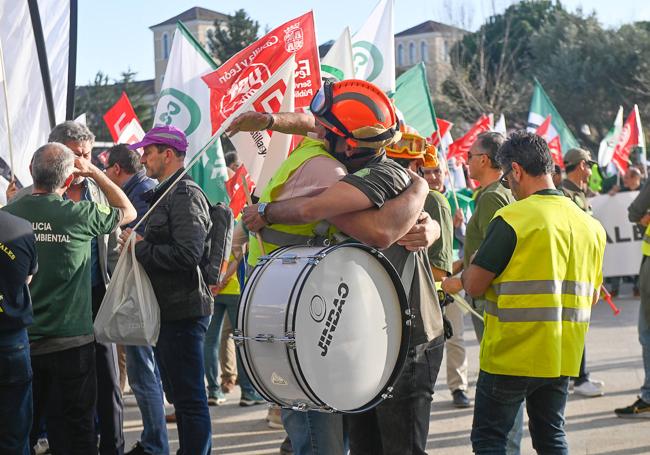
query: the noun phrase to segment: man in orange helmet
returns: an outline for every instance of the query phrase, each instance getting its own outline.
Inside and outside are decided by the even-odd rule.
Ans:
[[[384,148],[400,138],[395,112],[389,98],[374,85],[365,81],[349,80],[332,84],[326,82],[311,102],[311,114],[286,113],[274,114],[245,113],[232,123],[231,132],[265,129],[308,136],[280,167],[263,193],[259,203],[245,209],[243,219],[250,230],[260,232],[266,247],[280,246],[273,240],[292,235],[310,238],[310,229],[324,219],[350,237],[379,248],[385,248],[384,253],[400,274],[409,267],[413,268],[411,284],[408,288],[410,308],[414,318],[409,356],[393,391],[394,398],[385,401],[370,411],[348,417],[351,423],[350,444],[353,453],[380,453],[425,454],[433,387],[442,356],[442,317],[427,257],[423,252],[440,234],[426,234],[434,225],[430,218],[421,214],[428,187],[421,178],[386,157]],[[283,410],[283,420],[296,454],[326,453],[331,454],[345,453],[347,449],[343,441],[343,418],[339,415]],[[309,187],[313,179],[306,177],[317,165],[321,168],[314,173],[322,180],[325,172],[332,173],[329,188],[308,194],[289,187],[292,180],[301,180]],[[346,168],[332,168],[332,157]],[[251,251],[254,262],[256,255],[253,247]]]

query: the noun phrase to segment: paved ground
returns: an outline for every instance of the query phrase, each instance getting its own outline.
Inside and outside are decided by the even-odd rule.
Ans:
[[[605,381],[606,396],[587,399],[571,395],[567,407],[567,430],[571,454],[600,454],[617,455],[650,454],[650,419],[640,420],[625,420],[617,418],[613,413],[613,408],[632,404],[644,377],[636,328],[639,299],[617,299],[622,314],[615,318],[605,303],[601,302],[594,308],[587,344],[588,354],[588,366],[594,377]],[[245,455],[277,454],[279,446],[285,435],[283,431],[269,429],[265,424],[266,406],[242,408],[238,406],[238,395],[232,393],[225,405],[211,408],[213,423],[213,453]],[[432,406],[428,453],[439,455],[471,454],[469,438],[473,409],[458,410],[451,406],[451,396],[445,385],[445,373],[443,364]],[[478,371],[478,347],[471,328],[471,323],[467,318],[466,335],[470,368],[470,394],[473,398],[473,387]],[[136,407],[128,407],[125,418],[125,433],[128,448],[136,441],[142,429],[139,412]],[[534,454],[530,438],[527,433],[523,442],[522,454]],[[169,427],[172,449],[177,448],[178,442],[174,424]]]

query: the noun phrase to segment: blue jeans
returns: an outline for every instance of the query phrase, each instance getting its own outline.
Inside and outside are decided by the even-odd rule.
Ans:
[[[0,454],[30,455],[29,437],[32,423],[32,373],[30,355],[29,342],[26,328],[15,331],[7,332],[0,332]]]
[[[210,317],[205,317],[174,321],[162,322],[157,346],[154,349],[155,354],[161,374],[166,380],[168,387],[167,394],[174,406],[176,415],[180,448],[177,455],[208,455],[211,450],[211,422],[204,385],[204,373],[203,357],[204,339]]]
[[[394,386],[393,397],[383,401],[376,407],[363,413],[348,416],[350,424],[350,444],[352,453],[356,455],[380,455],[385,454],[426,455],[426,447],[428,435],[432,398],[444,351],[444,338],[441,336],[427,343],[423,343],[410,348],[401,373]]]
[[[227,311],[232,327],[236,326],[239,295],[218,295],[215,299],[214,312],[205,337],[204,360],[206,372],[206,377],[208,385],[208,395],[213,396],[221,389],[218,380],[218,355],[220,343],[222,326],[224,315]],[[238,357],[237,366],[238,378],[243,398],[257,395]]]
[[[650,261],[647,256],[644,256],[640,273],[640,284],[641,302],[639,310],[638,332],[638,336],[642,349],[642,355],[645,374],[644,383],[641,388],[641,398],[645,403],[650,403]]]
[[[281,413],[283,425],[291,441],[294,455],[344,455],[348,453],[348,442],[347,417],[340,414],[323,413],[315,411],[304,412],[282,409]]]
[[[127,359],[126,361],[129,383],[132,389],[142,416],[143,426],[140,441],[145,451],[153,455],[167,455],[169,451],[167,429],[165,420],[163,392],[160,375],[152,347],[148,346],[126,346]]]
[[[478,454],[497,455],[506,454],[506,444],[508,437],[514,426],[522,404],[525,401],[529,419],[529,428],[534,449],[540,454],[569,455],[564,428],[564,413],[568,392],[569,377],[549,378],[539,378],[490,374],[480,370],[476,388],[475,409],[471,439],[474,452]]]

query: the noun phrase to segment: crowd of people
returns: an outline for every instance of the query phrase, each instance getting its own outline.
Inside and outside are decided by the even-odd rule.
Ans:
[[[170,454],[167,422],[177,423],[180,455],[210,454],[213,441],[209,406],[220,406],[237,384],[241,389],[241,407],[266,403],[237,359],[231,333],[236,324],[241,289],[262,256],[282,246],[356,241],[381,250],[404,283],[408,306],[410,339],[403,365],[388,399],[363,412],[348,414],[269,407],[268,425],[287,430],[281,454],[425,454],[434,386],[446,351],[447,382],[455,407],[475,407],[470,442],[475,453],[520,454],[525,411],[534,447],[540,453],[569,454],[564,427],[564,409],[569,391],[586,396],[602,396],[604,383],[588,376],[585,342],[592,304],[600,297],[605,230],[590,214],[588,185],[594,164],[588,150],[572,149],[565,156],[565,179],[555,167],[546,141],[534,134],[516,130],[507,138],[493,131],[479,135],[469,151],[466,164],[467,180],[477,182],[474,190],[454,188],[444,157],[399,118],[389,98],[370,82],[351,80],[334,83],[327,81],[311,102],[310,113],[244,113],[231,123],[228,134],[265,130],[305,136],[261,192],[258,200],[244,209],[235,226],[228,268],[219,283],[208,283],[205,270],[210,248],[211,205],[201,188],[185,172],[187,141],[182,131],[170,126],[155,126],[136,145],[117,144],[108,150],[103,170],[90,162],[94,136],[85,126],[68,120],[52,129],[48,143],[36,150],[30,166],[34,186],[18,190],[10,184],[7,205],[0,210],[0,453],[31,454],[45,437],[52,454]],[[118,346],[94,341],[93,324],[120,253],[131,249],[147,273],[160,309],[160,333],[156,346]],[[621,417],[650,416],[650,296],[649,285],[650,227],[646,232],[638,290],[642,300],[639,327],[646,377],[640,398],[633,405],[615,411]],[[482,350],[474,403],[469,399],[468,362],[464,344],[464,299],[476,314],[471,320]],[[127,379],[142,417],[143,430],[134,448],[124,448],[123,411]],[[630,208],[630,221],[650,226],[650,189],[646,184]],[[643,173],[632,166],[612,192],[640,189]],[[241,164],[233,152],[225,156],[231,175]],[[165,400],[173,405],[174,414],[165,415]]]

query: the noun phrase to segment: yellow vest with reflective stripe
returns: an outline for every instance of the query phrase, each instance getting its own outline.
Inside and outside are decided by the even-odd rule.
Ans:
[[[324,156],[336,160],[325,149],[322,142],[311,139],[305,138],[280,166],[263,191],[259,202],[273,202],[287,181],[297,169],[310,159],[319,156]],[[275,237],[282,237],[285,233],[287,240],[283,243],[273,243],[264,239],[264,252],[268,254],[281,246],[305,244],[307,239],[315,236],[314,230],[318,222],[300,225],[291,225],[273,224],[266,227],[262,232],[263,239],[266,231],[270,239],[271,234],[276,234]],[[256,265],[260,256],[262,256],[257,239],[253,232],[249,236],[249,249],[248,264],[252,266]],[[296,240],[292,241],[291,237],[304,238],[305,241]],[[332,232],[334,228],[330,227],[329,231]]]
[[[642,242],[642,254],[645,256],[650,256],[650,225],[648,225],[645,230],[644,236]]]
[[[497,210],[495,217],[500,216],[513,228],[517,237],[516,247],[506,269],[494,279],[486,294],[485,329],[480,349],[480,368],[489,373],[533,377],[577,376],[589,321],[593,296],[602,281],[602,266],[606,237],[605,232],[600,223],[585,213],[566,197],[551,195],[533,195]]]

